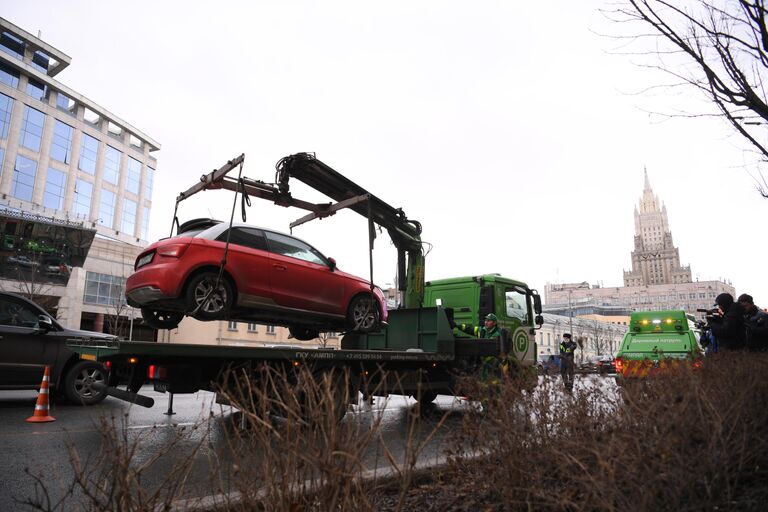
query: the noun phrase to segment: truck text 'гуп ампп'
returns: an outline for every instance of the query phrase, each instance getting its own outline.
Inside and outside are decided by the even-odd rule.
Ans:
[[[341,208],[349,208],[368,218],[372,246],[375,224],[387,230],[398,252],[398,290],[401,307],[389,312],[388,325],[378,333],[347,333],[342,339],[340,349],[253,347],[123,341],[108,343],[73,342],[68,346],[85,359],[109,362],[110,368],[128,382],[126,389],[108,388],[110,395],[149,407],[153,400],[138,394],[142,385],[151,381],[155,390],[172,393],[191,393],[200,390],[214,390],[229,369],[251,369],[253,379],[258,380],[261,368],[268,365],[289,373],[298,366],[311,365],[312,375],[340,371],[349,376],[351,402],[357,402],[357,391],[376,389],[378,394],[390,393],[411,395],[421,402],[430,402],[439,394],[456,394],[460,377],[477,373],[487,357],[507,356],[512,362],[512,371],[532,374],[536,364],[535,328],[542,324],[540,296],[524,283],[495,274],[424,281],[424,253],[420,237],[422,225],[407,218],[402,210],[391,207],[306,152],[283,158],[278,165],[277,185],[244,178],[229,178],[226,173],[243,164],[243,155],[201,178],[200,182],[178,196],[176,204],[200,191],[221,188],[272,201],[277,205],[304,208],[312,213],[292,223],[290,228],[313,219],[332,215]],[[496,315],[503,335],[496,339],[480,339],[460,334],[452,327],[458,323],[480,325],[488,312]],[[313,204],[295,199],[289,194],[289,178],[295,178],[333,199],[336,203]]]

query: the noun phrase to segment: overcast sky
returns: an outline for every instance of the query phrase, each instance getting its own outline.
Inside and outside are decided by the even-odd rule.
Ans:
[[[423,239],[433,245],[427,259],[426,279],[496,272],[522,280],[542,291],[546,282],[587,282],[621,287],[623,269],[630,269],[634,234],[633,211],[642,193],[644,167],[657,194],[667,207],[670,227],[683,264],[690,264],[694,278],[730,280],[738,293],[751,292],[759,306],[768,306],[764,222],[768,201],[760,197],[748,172],[754,159],[722,121],[701,119],[664,120],[647,112],[700,111],[707,106],[693,91],[637,93],[663,79],[616,52],[617,42],[600,35],[628,33],[632,28],[609,24],[599,11],[607,2],[412,1],[354,2],[284,0],[239,2],[155,1],[4,1],[2,16],[69,55],[73,63],[56,78],[161,142],[149,234],[152,241],[169,234],[175,195],[195,183],[201,175],[245,152],[245,176],[273,182],[275,163],[286,154],[308,152],[424,225]],[[337,259],[341,269],[368,277],[365,220],[350,211],[294,229],[294,233]],[[229,218],[233,196],[224,192],[206,192],[180,205],[180,220],[204,216]],[[288,232],[288,223],[306,213],[255,200],[247,222]],[[395,256],[385,232],[376,242],[374,280],[382,287],[394,281]],[[311,200],[323,199],[295,182],[293,196]]]

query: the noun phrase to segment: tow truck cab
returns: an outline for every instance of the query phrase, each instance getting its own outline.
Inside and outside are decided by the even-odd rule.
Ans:
[[[462,277],[430,281],[425,284],[424,307],[441,306],[452,310],[454,323],[481,326],[486,314],[493,313],[498,317],[498,326],[508,332],[514,354],[518,362],[526,366],[536,365],[535,327],[543,324],[541,313],[541,300],[537,291],[529,288],[525,283],[500,276],[496,273],[478,276]],[[456,330],[457,337],[468,336]]]
[[[666,373],[684,365],[690,365],[696,368],[700,366],[702,354],[684,311],[674,310],[648,312],[636,312],[631,315],[629,329],[623,338],[621,346],[616,356],[615,361],[618,382],[629,379],[642,378]]]

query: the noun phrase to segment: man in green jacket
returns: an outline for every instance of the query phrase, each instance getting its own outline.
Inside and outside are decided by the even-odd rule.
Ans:
[[[480,338],[488,339],[500,337],[501,332],[497,324],[498,320],[495,314],[490,313],[485,316],[483,327],[464,324],[457,324],[456,328],[465,333]]]

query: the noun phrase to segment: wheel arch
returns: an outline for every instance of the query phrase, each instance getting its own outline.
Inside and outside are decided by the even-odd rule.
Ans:
[[[196,268],[188,274],[184,280],[179,293],[178,297],[185,297],[186,295],[189,284],[195,277],[205,272],[211,272],[218,273],[220,268],[219,266],[208,264]],[[235,281],[231,274],[225,268],[222,274],[222,277],[227,280],[233,292],[232,304],[233,308],[237,304],[238,294],[239,292]]]

